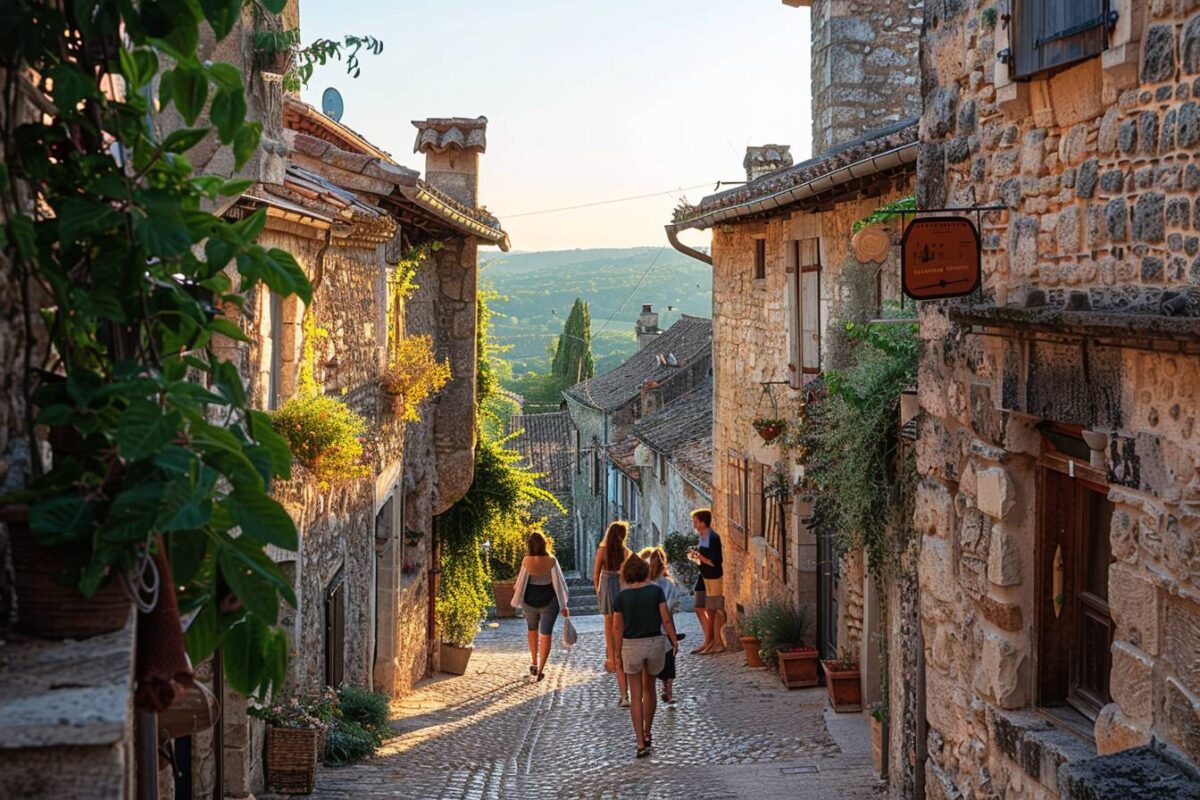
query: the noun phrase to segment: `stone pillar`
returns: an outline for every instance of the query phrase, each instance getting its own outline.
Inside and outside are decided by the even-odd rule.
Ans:
[[[478,203],[478,177],[479,155],[486,151],[486,117],[481,116],[476,118],[434,118],[413,122],[418,131],[414,152],[422,153],[426,156],[425,179],[428,184],[444,192],[470,208],[476,208]]]

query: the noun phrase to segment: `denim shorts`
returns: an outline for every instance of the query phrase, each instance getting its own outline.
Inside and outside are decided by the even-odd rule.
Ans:
[[[556,597],[549,604],[539,607],[524,606],[523,612],[529,632],[536,630],[543,635],[552,635],[557,618],[560,613],[560,606]]]
[[[626,638],[622,640],[622,650],[621,654],[624,672],[628,675],[636,674],[647,668],[651,675],[655,676],[663,670],[665,663],[665,656],[668,645],[666,637],[662,635],[631,639]]]

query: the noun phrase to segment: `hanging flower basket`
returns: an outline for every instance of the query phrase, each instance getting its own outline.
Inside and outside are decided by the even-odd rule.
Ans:
[[[782,434],[786,423],[781,419],[755,419],[752,424],[764,442],[769,443]]]

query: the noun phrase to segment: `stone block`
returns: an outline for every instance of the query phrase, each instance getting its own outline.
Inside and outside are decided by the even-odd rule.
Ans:
[[[1001,467],[993,467],[979,471],[977,478],[977,505],[980,511],[996,519],[1004,519],[1012,509],[1016,500],[1014,487],[1006,469]]]
[[[1175,32],[1173,24],[1156,24],[1149,27],[1146,31],[1143,39],[1141,77],[1143,83],[1160,83],[1173,78],[1175,67]]]
[[[997,599],[989,595],[984,595],[976,600],[976,605],[984,619],[1004,631],[1012,633],[1019,632],[1023,627],[1023,615],[1021,605]]]
[[[1173,668],[1179,681],[1191,692],[1200,694],[1200,605],[1180,597],[1170,597],[1166,602],[1163,617],[1162,655]]]
[[[1082,199],[1089,199],[1094,196],[1095,190],[1098,182],[1099,166],[1099,159],[1092,158],[1083,162],[1078,170],[1075,186],[1076,196]]]
[[[1146,745],[1152,740],[1148,731],[1136,725],[1123,715],[1120,707],[1115,703],[1110,703],[1102,708],[1097,717],[1094,728],[1095,740],[1098,754],[1102,756]]]
[[[1015,537],[1000,526],[993,526],[991,533],[991,543],[988,556],[988,578],[991,583],[1000,586],[1018,586],[1022,580],[1022,558],[1019,545]]]
[[[1028,655],[1004,635],[988,632],[984,636],[978,665],[975,676],[974,685],[979,693],[990,698],[998,707],[1006,709],[1017,709],[1027,704]]]
[[[1115,638],[1152,656],[1159,655],[1159,613],[1158,590],[1148,577],[1141,575],[1128,565],[1117,563],[1109,567],[1109,588],[1110,610],[1116,626]],[[1124,521],[1130,521],[1130,514],[1119,510],[1114,516],[1114,528],[1119,516],[1124,515]]]
[[[1116,198],[1106,203],[1105,214],[1108,236],[1113,242],[1123,242],[1127,238],[1129,213],[1125,198]]]
[[[1134,240],[1153,243],[1162,242],[1165,237],[1165,196],[1159,192],[1147,192],[1138,196],[1133,211],[1132,228]]]
[[[1110,676],[1110,693],[1114,702],[1119,705],[1124,715],[1144,727],[1148,727],[1152,723],[1153,709],[1153,663],[1151,658],[1145,653],[1123,641],[1115,641],[1111,647],[1112,661]]]
[[[1170,677],[1166,682],[1163,706],[1166,713],[1166,727],[1171,740],[1194,762],[1200,762],[1200,698],[1186,687],[1176,678]]]
[[[957,597],[957,583],[955,578],[954,561],[950,543],[944,539],[927,536],[923,538],[918,568],[919,581],[922,589],[933,597],[943,602],[951,602]]]
[[[1190,75],[1200,73],[1200,13],[1189,19],[1184,26],[1181,33],[1180,49],[1181,63],[1184,73]]]
[[[1058,784],[1059,800],[1200,800],[1200,783],[1194,777],[1194,767],[1182,765],[1162,748],[1155,746],[1145,746],[1121,752],[1077,761],[1066,765],[1060,770]]]
[[[1046,83],[1056,122],[1061,127],[1068,128],[1082,122],[1093,120],[1101,115],[1106,107],[1103,98],[1103,75],[1098,60],[1089,59],[1051,75]]]
[[[931,480],[924,480],[917,486],[914,514],[914,529],[922,535],[943,538],[948,537],[954,529],[955,521],[955,512],[953,499],[947,489],[939,482]]]

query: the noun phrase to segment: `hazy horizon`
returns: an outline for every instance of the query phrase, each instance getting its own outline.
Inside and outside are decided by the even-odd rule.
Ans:
[[[346,0],[337,4],[309,2],[301,7],[302,42],[351,34],[379,36],[385,43],[382,55],[361,57],[361,75],[354,80],[339,62],[317,68],[303,98],[319,108],[323,89],[336,86],[346,101],[342,121],[409,167],[423,169],[423,158],[411,151],[416,132],[410,120],[436,116],[487,116],[489,145],[481,163],[480,200],[502,220],[515,249],[531,252],[601,247],[663,246],[663,229],[682,193],[692,202],[711,192],[717,180],[741,180],[745,146],[767,143],[789,144],[797,162],[811,153],[811,115],[809,95],[809,12],[775,2],[655,0],[653,4],[616,0],[604,5],[522,0],[499,4],[475,0],[453,0],[407,7]],[[529,213],[666,191],[672,193],[557,213]],[[684,237],[691,244],[708,244],[707,232]]]

